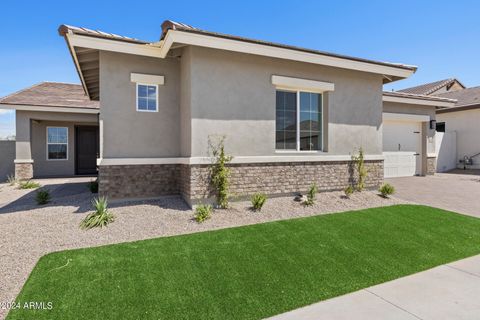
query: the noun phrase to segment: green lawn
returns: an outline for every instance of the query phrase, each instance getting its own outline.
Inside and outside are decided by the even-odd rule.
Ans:
[[[16,301],[53,301],[53,309],[49,311],[12,310],[7,319],[257,319],[273,315],[427,269],[445,263],[480,253],[480,219],[474,218],[424,206],[401,205],[275,222],[194,234],[54,253],[41,258]]]

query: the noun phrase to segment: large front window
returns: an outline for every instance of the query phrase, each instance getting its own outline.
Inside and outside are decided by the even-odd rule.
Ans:
[[[66,160],[68,157],[68,127],[47,127],[47,160]]]
[[[305,151],[317,151],[322,150],[322,94],[306,92],[277,90],[276,95],[276,150]]]

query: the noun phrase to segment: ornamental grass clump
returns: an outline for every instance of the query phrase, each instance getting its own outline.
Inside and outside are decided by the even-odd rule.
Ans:
[[[36,194],[36,198],[35,198],[38,205],[43,205],[48,203],[49,202],[50,202],[51,197],[49,191],[46,189],[39,189]]]
[[[85,230],[90,229],[96,227],[100,227],[102,228],[110,223],[114,221],[114,216],[108,210],[108,202],[106,197],[100,197],[92,200],[92,204],[95,211],[89,214],[82,220],[80,224],[80,228]]]
[[[40,184],[36,182],[31,180],[26,180],[28,181],[24,181],[20,182],[19,187],[19,189],[35,189],[40,187]]]
[[[7,175],[7,183],[11,186],[13,186],[18,183],[18,179],[13,175]]]
[[[389,198],[389,196],[394,194],[395,192],[395,188],[391,185],[387,183],[384,183],[379,189],[380,194],[381,192],[381,196],[385,198]]]
[[[261,210],[267,199],[267,197],[265,194],[261,193],[257,193],[253,195],[251,199],[252,207],[254,211],[261,211]]]
[[[307,193],[307,199],[302,203],[306,206],[310,206],[314,205],[316,199],[316,195],[318,191],[318,188],[315,182],[310,187]]]
[[[211,205],[210,205],[201,204],[197,206],[195,210],[195,220],[200,223],[206,221],[204,220],[210,219],[211,215],[213,209]]]

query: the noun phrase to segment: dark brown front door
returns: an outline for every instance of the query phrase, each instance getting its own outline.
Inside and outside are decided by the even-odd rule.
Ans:
[[[97,156],[99,152],[99,145],[98,138],[99,138],[97,126],[75,126],[75,145],[76,155],[75,160],[76,170],[76,174],[79,175],[96,174],[97,172],[96,162]]]

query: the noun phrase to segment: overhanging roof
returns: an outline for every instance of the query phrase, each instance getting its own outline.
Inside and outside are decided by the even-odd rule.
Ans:
[[[427,106],[433,106],[439,108],[449,108],[454,106],[457,100],[453,99],[443,98],[435,96],[431,96],[414,94],[399,92],[383,91],[383,102],[392,102],[410,104],[420,105]]]
[[[379,74],[383,75],[384,83],[390,82],[409,77],[416,71],[417,67],[408,65],[376,61],[286,45],[251,39],[201,30],[187,25],[166,20],[162,25],[162,33],[160,42],[149,42],[109,33],[65,25],[59,26],[59,32],[65,39],[74,60],[80,79],[87,93],[92,100],[99,100],[99,66],[98,51],[101,50],[126,53],[158,58],[165,58],[175,44],[199,46],[290,60]]]
[[[75,84],[52,82],[41,82],[25,89],[18,91],[0,99],[0,108],[20,110],[39,111],[71,112],[78,113],[99,113],[99,103],[96,101],[91,101],[86,95],[81,85]]]

